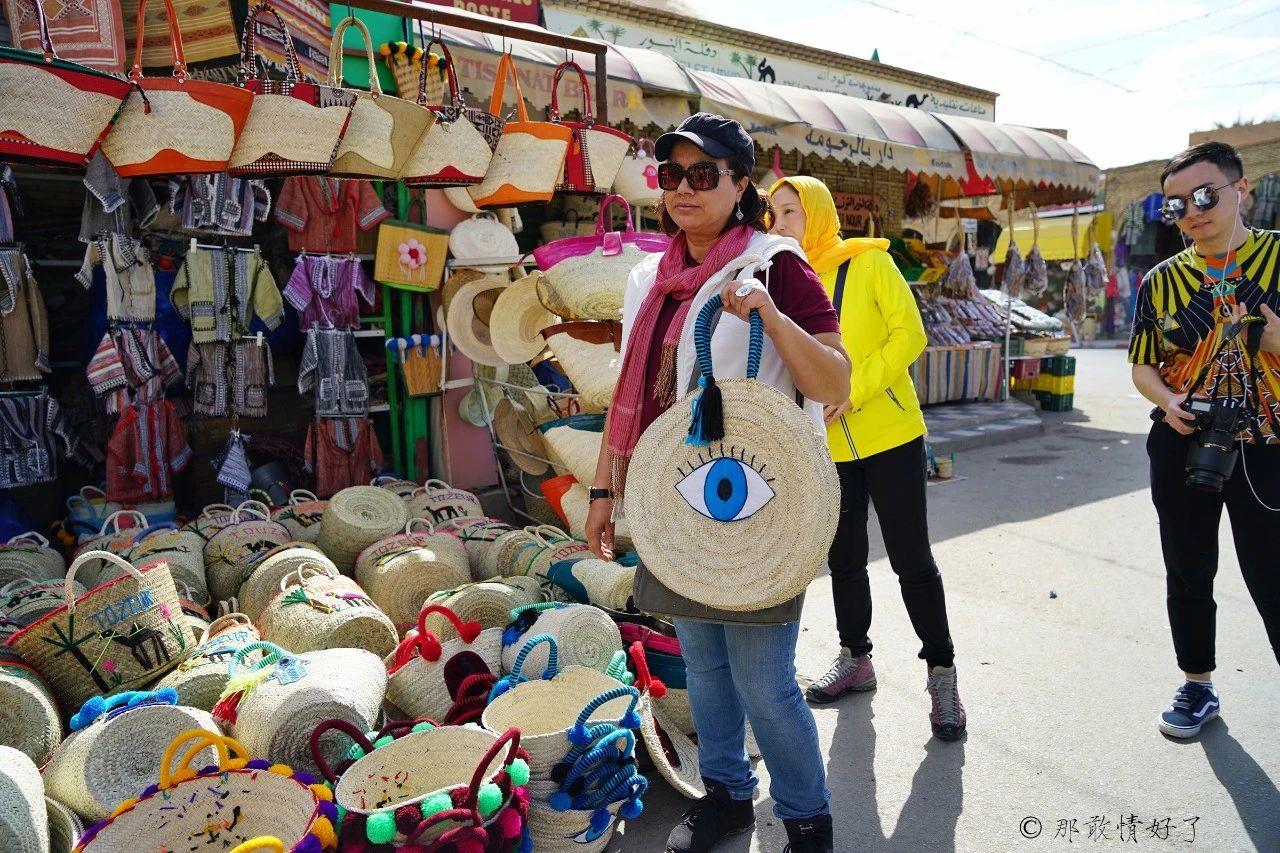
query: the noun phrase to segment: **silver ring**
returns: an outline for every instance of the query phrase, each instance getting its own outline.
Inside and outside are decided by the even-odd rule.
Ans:
[[[746,282],[735,291],[735,296],[742,298],[747,296],[753,290],[758,286],[753,282]]]

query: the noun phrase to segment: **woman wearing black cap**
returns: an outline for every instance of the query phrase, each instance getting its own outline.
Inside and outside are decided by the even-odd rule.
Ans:
[[[591,548],[603,556],[612,556],[614,501],[621,501],[627,465],[641,433],[694,383],[691,328],[700,308],[712,297],[720,294],[726,311],[744,321],[758,309],[769,341],[756,376],[794,399],[804,399],[806,413],[820,426],[823,404],[839,404],[849,396],[851,367],[841,340],[836,313],[822,285],[794,241],[766,234],[767,201],[749,179],[755,162],[754,144],[738,122],[700,112],[657,141],[662,224],[673,240],[667,252],[641,262],[631,273],[624,302],[624,356],[596,474],[587,529]],[[702,853],[723,838],[752,829],[755,817],[751,800],[757,783],[744,746],[744,721],[750,722],[770,773],[774,810],[787,829],[790,853],[828,853],[834,849],[823,758],[814,721],[794,678],[801,598],[761,611],[728,613],[691,602],[666,587],[640,565],[633,595],[640,610],[670,616],[676,625],[688,673],[688,690],[698,737],[700,768],[708,792],[669,835],[670,853]],[[713,334],[717,376],[746,376],[747,327],[744,323],[718,323]],[[739,354],[739,363],[722,361],[721,353]]]

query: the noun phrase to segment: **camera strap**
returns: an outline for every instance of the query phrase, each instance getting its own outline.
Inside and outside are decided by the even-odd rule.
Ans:
[[[1245,353],[1248,357],[1249,364],[1247,381],[1242,382],[1243,407],[1251,413],[1249,420],[1249,431],[1257,442],[1261,443],[1263,439],[1258,421],[1257,413],[1253,411],[1249,404],[1250,395],[1249,390],[1251,383],[1256,392],[1261,377],[1258,368],[1255,348],[1250,351],[1248,341],[1253,335],[1255,324],[1236,323],[1229,327],[1223,339],[1195,380],[1188,388],[1185,399],[1189,399],[1203,387],[1212,369],[1222,354],[1239,337],[1241,330],[1247,330]]]

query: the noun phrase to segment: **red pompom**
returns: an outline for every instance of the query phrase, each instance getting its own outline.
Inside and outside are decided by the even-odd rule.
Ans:
[[[465,643],[470,644],[474,642],[483,629],[481,623],[477,621],[472,621],[461,624],[458,629],[458,633]]]
[[[408,836],[423,819],[421,809],[418,804],[408,804],[395,810],[395,822],[398,833]]]

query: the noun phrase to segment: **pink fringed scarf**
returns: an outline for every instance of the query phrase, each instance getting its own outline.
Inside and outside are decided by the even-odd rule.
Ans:
[[[693,298],[711,277],[745,252],[754,231],[749,226],[735,226],[727,231],[712,245],[701,263],[687,266],[687,240],[683,232],[676,235],[660,260],[655,281],[643,300],[633,320],[615,394],[610,406],[608,444],[611,467],[611,487],[617,500],[622,496],[628,463],[640,436],[646,362],[653,343],[657,323],[664,300],[670,296],[681,303],[663,339],[659,374],[651,395],[669,405],[677,398],[676,379],[677,348]]]

